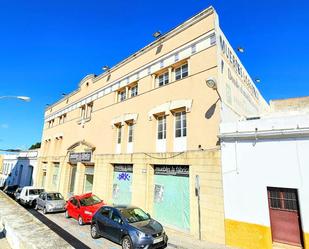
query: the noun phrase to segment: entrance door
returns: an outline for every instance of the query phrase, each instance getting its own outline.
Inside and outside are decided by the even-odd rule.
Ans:
[[[131,204],[132,193],[131,191],[133,172],[133,165],[131,164],[116,164],[114,165],[113,186],[113,203],[116,204]]]
[[[84,185],[84,193],[92,192],[93,185],[94,173],[94,166],[86,166],[85,168]]]
[[[154,165],[154,172],[155,173],[154,180],[154,217],[164,224],[183,230],[190,230],[190,206],[189,183],[189,166],[179,165]]]
[[[41,185],[44,189],[45,188],[46,178],[47,173],[46,170],[43,170],[42,173],[42,181]]]
[[[75,195],[74,194],[75,185],[76,177],[77,165],[71,165],[70,183],[69,188],[69,196]]]
[[[297,189],[276,188],[268,187],[268,193],[269,207],[271,226],[272,235],[273,241],[278,242],[294,245],[300,246],[302,245],[301,234],[300,216]]]

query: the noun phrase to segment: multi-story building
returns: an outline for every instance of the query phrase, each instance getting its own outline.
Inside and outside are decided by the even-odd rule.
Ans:
[[[220,128],[223,182],[224,192],[226,237],[226,244],[240,248],[253,249],[266,248],[309,248],[309,185],[307,181],[309,174],[309,97],[270,101],[271,112],[266,115],[249,120],[222,123]]]
[[[3,187],[2,179],[3,173],[3,155],[0,155],[0,187]]]
[[[38,150],[31,150],[27,151],[24,151],[16,153],[6,154],[2,156],[3,160],[2,174],[0,176],[0,186],[9,185],[17,185],[22,187],[25,186],[35,185],[36,176],[37,168],[37,162]]]
[[[47,108],[45,114],[41,152],[37,182],[47,189],[60,191],[65,197],[91,191],[110,203],[119,204],[132,204],[142,207],[167,226],[202,239],[221,243],[225,243],[224,226],[224,215],[220,149],[218,137],[220,120],[233,120],[245,116],[255,116],[268,110],[268,105],[262,97],[245,69],[219,27],[219,19],[214,9],[209,7],[165,34],[160,36],[153,42],[98,76],[92,74],[85,77],[80,81],[78,89]]]

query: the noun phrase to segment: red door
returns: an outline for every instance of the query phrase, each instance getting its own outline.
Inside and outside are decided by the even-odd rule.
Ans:
[[[299,246],[302,246],[301,228],[300,221],[300,216],[297,191],[296,189],[276,188],[272,188],[267,188],[268,192],[269,207],[271,227],[273,241],[278,242]]]

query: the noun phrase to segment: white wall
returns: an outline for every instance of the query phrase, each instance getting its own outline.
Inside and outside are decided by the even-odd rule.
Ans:
[[[222,142],[222,164],[224,195],[225,211],[225,219],[230,219],[263,225],[270,226],[270,222],[267,195],[267,186],[275,187],[294,188],[298,189],[302,226],[303,231],[309,232],[309,138],[277,139],[274,138],[270,140],[255,140],[245,141],[243,140]]]
[[[35,178],[36,180],[37,168],[37,157],[38,151],[34,150],[30,150],[32,151],[24,151],[17,154],[13,154],[5,155],[3,157],[3,166],[4,164],[8,164],[10,165],[8,174],[1,177],[5,180],[7,179],[9,181],[9,185],[13,185],[16,184],[21,186],[25,186],[29,185],[30,179],[32,176],[32,184],[36,186]],[[30,168],[30,164],[33,168],[33,171],[31,176]],[[22,164],[23,165],[23,169],[21,173],[20,168]],[[20,172],[21,174],[20,178],[20,182],[19,183],[19,178]],[[11,176],[7,176],[10,174],[11,172]]]

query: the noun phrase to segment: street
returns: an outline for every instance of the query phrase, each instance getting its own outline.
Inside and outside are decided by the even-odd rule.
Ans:
[[[64,213],[55,213],[43,215],[42,211],[37,211],[33,209],[27,209],[27,210],[46,225],[55,232],[61,237],[74,247],[80,249],[87,249],[89,248],[94,249],[98,248],[103,249],[101,248],[112,249],[120,249],[121,246],[103,238],[96,239],[92,239],[90,232],[90,225],[79,226],[76,220],[72,218],[68,219],[65,218]],[[169,249],[176,248],[170,245],[167,248]]]

